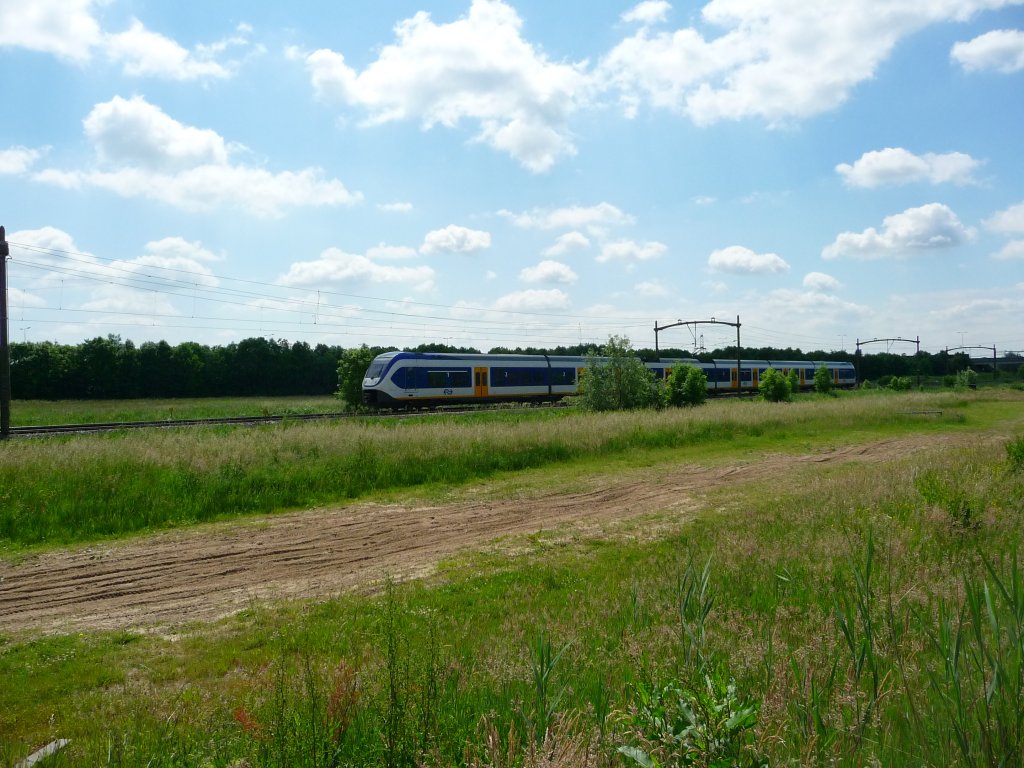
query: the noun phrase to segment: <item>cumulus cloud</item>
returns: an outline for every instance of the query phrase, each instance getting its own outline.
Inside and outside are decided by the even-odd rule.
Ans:
[[[660,257],[668,251],[667,246],[659,242],[651,241],[640,243],[630,240],[621,240],[604,244],[600,253],[596,258],[597,262],[604,263],[612,261],[620,261],[631,262],[652,260]]]
[[[993,231],[1012,234],[1017,233],[1024,233],[1024,202],[1021,202],[995,214],[984,222],[986,227]]]
[[[663,22],[667,17],[668,13],[671,9],[671,5],[665,0],[645,0],[621,15],[621,19],[625,22],[629,23],[636,22],[643,24],[651,24]]]
[[[547,230],[554,229],[584,229],[593,233],[602,233],[611,227],[633,224],[635,219],[609,203],[604,202],[588,207],[573,206],[554,209],[535,209],[517,214],[503,209],[498,214],[510,219],[516,226],[523,228]]]
[[[945,249],[959,245],[973,239],[975,230],[964,226],[953,211],[943,204],[932,203],[920,207],[908,209],[902,213],[889,216],[884,219],[881,233],[874,228],[869,228],[860,233],[848,232],[841,233],[834,242],[823,250],[822,257],[828,259],[847,257],[874,259],[892,256],[903,256],[916,252]]]
[[[1005,74],[1013,73],[1024,69],[1024,31],[1018,30],[1001,29],[988,32],[967,42],[957,42],[951,50],[951,58],[962,66],[967,71],[981,71],[990,70]]]
[[[726,248],[713,251],[708,258],[708,265],[713,271],[726,272],[737,274],[774,274],[789,271],[790,265],[775,253],[769,253],[759,254],[743,246],[730,246]]]
[[[33,149],[20,146],[16,146],[6,150],[0,150],[0,175],[19,175],[24,173],[43,155],[43,150]]]
[[[491,244],[491,234],[485,231],[475,230],[455,225],[450,225],[445,228],[428,232],[419,251],[428,255],[442,252],[471,254],[489,248]]]
[[[239,28],[239,34],[218,42],[189,51],[172,39],[147,29],[138,19],[133,19],[125,32],[104,35],[102,42],[104,51],[109,59],[122,64],[125,75],[139,77],[153,77],[181,81],[209,78],[223,79],[232,76],[235,63],[222,63],[214,58],[230,45],[242,46],[248,44],[244,34],[249,28],[243,26]]]
[[[91,60],[97,51],[113,62],[121,64],[125,76],[154,77],[181,81],[208,78],[226,78],[234,73],[237,62],[221,62],[216,59],[229,48],[248,45],[247,34],[250,30],[247,25],[239,25],[234,34],[221,40],[188,50],[172,39],[147,29],[141,21],[133,18],[127,30],[116,33],[105,32],[95,17],[94,8],[104,4],[103,0],[33,0],[29,2],[2,0],[0,4],[0,47],[17,47],[53,55],[81,65]]]
[[[534,312],[559,310],[568,308],[571,303],[568,294],[559,289],[528,289],[507,294],[496,300],[493,305],[494,309],[500,311],[509,311]]]
[[[566,264],[552,260],[544,260],[533,266],[527,267],[521,270],[519,276],[522,281],[529,283],[561,283],[570,284],[576,282],[578,275]]]
[[[19,2],[15,0],[3,0],[0,4],[0,47],[18,47],[52,55],[75,62],[85,62],[90,58],[92,49],[101,39],[100,26],[92,14],[94,0],[34,0],[30,2]]]
[[[574,231],[558,237],[553,245],[544,250],[543,254],[546,256],[562,256],[573,250],[580,250],[589,248],[591,242],[586,236],[579,232]]]
[[[822,272],[809,272],[803,279],[802,283],[803,287],[812,291],[823,292],[833,292],[838,290],[842,287],[840,282],[835,278]]]
[[[1005,244],[1001,250],[994,254],[994,258],[1002,260],[1019,260],[1024,259],[1024,240],[1013,240]]]
[[[230,154],[235,148],[215,132],[182,124],[141,97],[126,98],[114,97],[111,101],[96,105],[84,121],[85,134],[94,146],[99,167],[91,170],[46,169],[33,175],[34,180],[68,189],[102,188],[125,197],[149,198],[187,211],[203,211],[223,207],[236,207],[253,214],[278,217],[290,208],[349,205],[359,202],[363,195],[351,192],[337,179],[325,179],[321,168],[273,173],[262,168],[231,162]]]
[[[417,257],[419,252],[415,249],[407,246],[391,246],[381,243],[376,246],[369,248],[366,253],[366,257],[376,260],[385,260],[408,259]]]
[[[404,284],[420,291],[432,289],[436,272],[428,266],[404,267],[381,265],[362,255],[346,253],[336,248],[329,248],[322,252],[318,260],[293,263],[285,274],[278,280],[279,284],[290,287],[316,287],[326,284],[362,283],[377,284]]]
[[[644,281],[634,285],[634,290],[638,295],[651,298],[664,297],[670,295],[669,289],[662,283],[651,281]]]
[[[360,72],[348,65],[343,54],[325,48],[304,55],[292,50],[292,58],[303,58],[318,98],[367,110],[367,125],[408,120],[418,121],[426,130],[438,125],[453,128],[466,121],[477,124],[475,140],[507,153],[532,172],[545,172],[559,160],[577,153],[568,128],[568,118],[583,103],[587,82],[583,64],[556,63],[522,37],[522,20],[511,6],[500,0],[473,0],[468,14],[450,23],[434,23],[429,13],[421,11],[395,25],[396,42],[382,48],[377,59]]]
[[[927,153],[921,156],[916,155],[903,148],[887,148],[877,151],[866,152],[851,165],[844,163],[836,166],[836,170],[843,178],[847,185],[853,187],[872,188],[887,184],[899,185],[917,182],[967,184],[976,183],[972,175],[981,162],[964,153],[954,152],[942,154]]]
[[[408,202],[394,202],[388,203],[378,204],[377,208],[382,211],[389,212],[406,213],[413,210],[413,204]]]
[[[965,20],[977,11],[1007,5],[1012,0],[909,0],[897,3],[886,0],[799,2],[788,0],[710,0],[700,12],[705,28],[722,31],[714,37],[693,26],[670,30],[657,29],[646,25],[614,47],[599,63],[596,76],[618,95],[628,116],[633,116],[643,104],[683,113],[699,124],[755,117],[778,124],[819,114],[843,104],[857,85],[872,78],[900,41],[931,24]]]

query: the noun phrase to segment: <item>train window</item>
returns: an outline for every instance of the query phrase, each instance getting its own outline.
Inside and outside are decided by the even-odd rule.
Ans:
[[[574,368],[552,368],[550,372],[551,374],[551,384],[556,386],[563,385],[573,385],[576,381],[576,372]]]
[[[547,368],[523,368],[491,367],[491,387],[512,387],[547,386]]]
[[[450,388],[469,387],[471,379],[469,368],[465,369],[438,369],[426,371],[426,388]]]

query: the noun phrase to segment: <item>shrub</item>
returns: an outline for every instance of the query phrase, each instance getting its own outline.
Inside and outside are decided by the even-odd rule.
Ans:
[[[800,381],[799,370],[795,368],[791,368],[788,373],[787,376],[790,386],[791,393],[795,394],[800,391]]]
[[[585,409],[597,411],[624,410],[661,407],[664,403],[664,393],[662,385],[633,353],[629,338],[612,336],[601,351],[601,358],[593,354],[587,354],[587,367],[580,381],[578,403]]]
[[[339,389],[337,394],[343,399],[349,409],[356,409],[362,407],[362,383],[368,368],[376,353],[364,344],[359,347],[346,350],[339,361],[338,368],[338,381]]]
[[[689,365],[675,366],[668,381],[668,390],[667,394],[669,403],[675,406],[695,406],[703,404],[707,398],[707,377],[703,370]]]
[[[816,392],[827,395],[831,393],[833,389],[833,382],[832,377],[825,365],[822,365],[815,370],[814,377],[814,384]]]
[[[957,382],[957,377],[951,374],[943,376],[942,382],[944,387],[949,388],[954,388]]]
[[[912,381],[910,377],[894,376],[890,381],[889,388],[895,391],[907,391],[911,389],[912,385]]]
[[[960,390],[971,389],[975,389],[977,386],[977,373],[971,369],[967,368],[957,373],[956,380],[956,389]]]
[[[772,402],[781,402],[791,400],[792,396],[791,385],[789,379],[778,370],[769,368],[761,374],[759,385],[759,391],[762,398],[767,401]]]

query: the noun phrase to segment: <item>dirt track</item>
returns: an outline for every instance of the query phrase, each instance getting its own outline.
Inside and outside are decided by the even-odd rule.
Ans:
[[[532,498],[419,507],[367,503],[265,517],[255,520],[152,535],[138,540],[42,554],[13,565],[0,562],[0,631],[36,630],[61,632],[95,628],[127,628],[216,619],[261,600],[329,595],[366,585],[388,573],[400,577],[428,572],[439,559],[505,535],[528,533],[569,523],[595,523],[687,507],[689,495],[728,483],[774,477],[808,464],[852,461],[882,461],[949,440],[932,436],[911,436],[804,456],[772,455],[725,467],[680,466],[615,480],[595,479],[586,492]]]

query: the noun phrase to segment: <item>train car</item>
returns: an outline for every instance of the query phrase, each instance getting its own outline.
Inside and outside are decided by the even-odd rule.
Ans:
[[[579,356],[454,354],[438,353],[389,352],[377,356],[370,365],[363,380],[363,400],[368,406],[385,408],[408,407],[434,407],[447,404],[556,401],[576,393],[580,376],[587,366],[587,358]],[[704,362],[695,359],[677,358],[644,363],[657,379],[665,380],[676,366],[689,365],[702,369],[707,377],[709,393],[747,391],[756,391],[761,374],[771,367],[787,373],[794,368],[800,372],[800,387],[813,388],[814,371],[823,365],[828,369],[836,387],[854,386],[856,380],[853,366],[849,363],[829,362],[742,360],[738,376],[735,360],[716,360]]]

